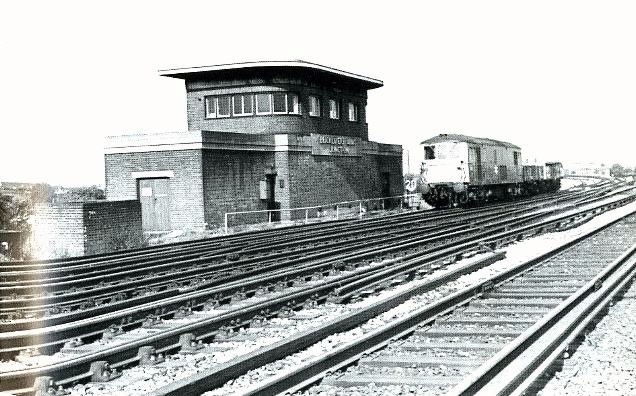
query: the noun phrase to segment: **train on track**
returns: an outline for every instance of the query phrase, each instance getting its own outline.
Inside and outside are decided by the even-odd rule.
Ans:
[[[410,187],[419,193],[426,202],[435,208],[476,205],[490,201],[510,199],[556,191],[560,189],[563,168],[561,162],[549,162],[544,165],[522,165],[522,152],[520,147],[510,143],[492,139],[475,137],[457,134],[442,134],[423,141],[424,159],[418,180],[411,182]]]

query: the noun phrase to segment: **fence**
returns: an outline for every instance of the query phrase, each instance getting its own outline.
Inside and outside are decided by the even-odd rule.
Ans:
[[[306,224],[313,221],[336,220],[350,218],[361,218],[372,213],[394,209],[400,211],[406,208],[414,208],[418,203],[417,198],[417,194],[407,194],[398,196],[375,198],[341,202],[324,205],[295,208],[229,212],[225,212],[224,223],[225,234],[229,233],[230,221],[230,217],[236,218],[242,215],[244,221],[239,222],[240,225],[250,225],[266,223],[271,225],[275,223],[285,224],[304,223]]]

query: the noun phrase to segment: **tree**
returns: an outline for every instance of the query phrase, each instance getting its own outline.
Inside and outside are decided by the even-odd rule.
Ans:
[[[4,195],[0,195],[0,229],[7,229],[11,219],[11,213],[12,197]]]
[[[28,219],[31,213],[31,206],[27,200],[22,200],[6,195],[0,195],[0,229],[4,229],[22,231],[27,231],[29,227]]]
[[[64,202],[82,202],[96,200],[101,200],[105,199],[104,191],[100,188],[96,186],[90,186],[88,187],[72,187],[64,188],[62,193],[54,195],[52,200],[57,203]]]
[[[626,169],[622,166],[619,164],[613,164],[610,169],[610,175],[616,177],[620,177],[625,175],[626,171]]]

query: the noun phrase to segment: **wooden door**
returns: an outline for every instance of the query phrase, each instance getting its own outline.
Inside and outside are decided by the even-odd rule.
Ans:
[[[166,231],[170,230],[169,210],[169,187],[167,178],[157,178],[153,179],[138,179],[138,194],[142,209],[142,227],[144,231]]]

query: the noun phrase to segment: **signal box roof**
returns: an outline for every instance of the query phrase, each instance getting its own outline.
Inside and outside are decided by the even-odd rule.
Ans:
[[[202,78],[219,79],[235,76],[266,74],[275,71],[280,71],[294,73],[302,73],[319,78],[333,77],[357,84],[368,90],[381,87],[384,83],[380,80],[301,60],[295,60],[293,61],[264,61],[224,64],[207,66],[159,70],[159,75],[169,77],[184,79]]]
[[[464,142],[475,144],[486,145],[497,145],[520,150],[522,149],[518,146],[507,142],[486,138],[474,137],[458,134],[441,134],[439,135],[423,141],[420,143],[427,145],[443,142],[453,141]]]

